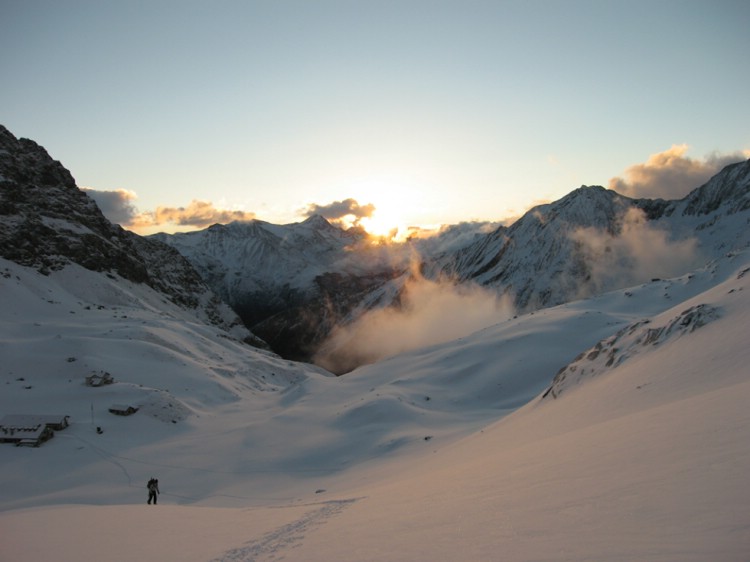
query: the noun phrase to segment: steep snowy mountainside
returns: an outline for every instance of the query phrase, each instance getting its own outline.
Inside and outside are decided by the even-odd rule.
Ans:
[[[750,209],[750,160],[743,162],[739,162],[728,166],[718,174],[709,180],[706,184],[692,192],[682,200],[675,204],[676,211],[686,215],[708,215],[720,210],[726,215],[737,213]]]
[[[361,236],[336,228],[319,216],[314,216],[303,222],[286,225],[275,225],[263,221],[235,222],[225,225],[216,224],[203,231],[184,233],[154,235],[150,238],[165,242],[190,258],[193,264],[207,277],[217,276],[213,283],[229,301],[236,300],[234,295],[286,286],[292,289],[307,289],[317,275],[333,270],[334,264],[342,260],[346,249],[361,240]]]
[[[213,323],[244,337],[255,345],[265,345],[248,332],[235,313],[213,293],[186,259],[169,246],[144,239],[110,223],[103,215],[93,200],[77,187],[71,174],[39,145],[29,139],[16,139],[5,127],[0,127],[0,256],[20,264],[36,268],[43,273],[60,270],[72,264],[78,264],[90,270],[119,276],[127,280],[148,285],[174,302],[194,312],[200,319]]]
[[[628,208],[630,201],[612,191],[599,187],[582,186],[557,202],[536,207],[508,228],[502,227],[476,243],[456,253],[449,263],[441,267],[441,273],[458,279],[495,287],[514,296],[516,303],[521,309],[535,309],[573,299],[578,296],[580,285],[586,274],[586,267],[582,258],[576,256],[572,233],[581,228],[595,227],[611,234],[616,234],[618,217]]]
[[[71,394],[80,393],[84,375],[92,371],[109,371],[117,380],[160,389],[170,389],[174,400],[201,403],[201,397],[210,388],[218,385],[225,393],[236,383],[237,388],[266,389],[278,390],[298,381],[307,373],[331,376],[323,370],[286,361],[268,351],[245,345],[241,339],[217,326],[201,322],[191,310],[173,302],[149,286],[123,279],[115,274],[103,274],[72,264],[44,275],[31,268],[0,258],[0,283],[3,309],[2,338],[5,377],[24,377],[26,384],[34,384],[39,394],[48,394],[57,383],[71,384]],[[36,393],[22,393],[13,400],[17,409],[34,402]],[[186,386],[204,385],[203,391],[193,394]],[[226,396],[229,401],[237,400],[236,391],[230,391]],[[263,380],[274,370],[278,378]]]
[[[685,273],[725,252],[746,247],[750,242],[747,225],[750,220],[750,160],[728,166],[681,201],[635,200],[600,187],[581,187],[558,201],[536,207],[508,228],[500,228],[473,244],[439,261],[426,271],[431,275],[446,274],[463,281],[472,281],[512,295],[521,310],[533,310],[641,282],[654,277],[669,277]]]

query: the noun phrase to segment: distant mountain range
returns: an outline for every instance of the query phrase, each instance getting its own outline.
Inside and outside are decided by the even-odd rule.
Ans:
[[[401,292],[407,279],[419,274],[429,279],[447,279],[456,284],[473,283],[511,296],[518,312],[528,312],[662,277],[684,274],[720,254],[750,245],[750,160],[731,165],[680,201],[632,199],[601,187],[580,187],[556,202],[535,207],[510,226],[467,237],[462,229],[445,230],[437,241],[417,240],[400,245],[373,245],[360,233],[340,230],[318,215],[300,223],[281,226],[257,221],[214,226],[199,232],[153,236],[184,254],[218,295],[231,305],[251,329],[285,357],[308,361],[335,326],[350,323],[372,307],[399,306]]]
[[[229,330],[258,346],[266,345],[285,358],[309,361],[336,326],[346,326],[368,311],[384,307],[399,307],[407,281],[419,276],[460,285],[474,284],[511,297],[518,313],[532,311],[662,277],[678,276],[722,255],[750,246],[750,160],[732,164],[679,201],[632,199],[601,187],[580,187],[558,201],[533,208],[513,224],[484,233],[467,225],[447,229],[435,238],[396,244],[374,243],[362,230],[341,230],[318,215],[297,224],[277,225],[259,221],[214,225],[199,232],[141,237],[108,222],[91,198],[77,188],[71,174],[34,141],[16,138],[0,125],[0,256],[45,273],[74,262],[90,270],[115,273],[130,281],[146,284],[170,301],[194,312],[196,317]]]

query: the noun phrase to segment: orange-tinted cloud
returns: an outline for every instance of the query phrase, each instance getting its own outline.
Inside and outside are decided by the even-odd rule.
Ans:
[[[217,223],[225,224],[230,222],[251,220],[255,218],[255,213],[238,210],[229,210],[216,208],[212,202],[193,200],[185,207],[174,207],[160,206],[154,211],[139,212],[132,202],[137,199],[137,195],[131,191],[121,189],[108,191],[83,188],[89,196],[93,198],[104,215],[112,222],[136,231],[153,231],[164,225],[170,225],[197,228],[204,228]]]
[[[307,217],[315,215],[319,215],[334,223],[349,222],[354,225],[357,225],[360,219],[372,216],[375,210],[375,206],[371,203],[364,205],[360,205],[354,198],[348,198],[341,201],[335,201],[327,205],[311,204],[304,210],[302,214]]]
[[[141,228],[169,224],[202,228],[218,223],[224,224],[235,221],[247,221],[255,218],[255,213],[238,210],[217,209],[212,202],[193,200],[187,207],[157,207],[156,211],[140,213],[129,226]]]
[[[670,200],[682,198],[694,189],[701,186],[711,177],[727,165],[750,157],[748,151],[722,155],[714,152],[702,160],[691,159],[685,156],[689,146],[684,145],[673,145],[670,149],[651,155],[645,163],[633,165],[626,169],[622,177],[612,178],[609,183],[610,188],[624,195],[635,198],[660,198]]]

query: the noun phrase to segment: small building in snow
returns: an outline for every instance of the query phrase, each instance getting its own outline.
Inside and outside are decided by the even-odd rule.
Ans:
[[[137,412],[139,408],[131,405],[115,404],[109,407],[109,412],[116,415],[127,416],[131,415]]]
[[[32,446],[36,447],[54,436],[54,430],[61,430],[69,426],[69,416],[59,415],[35,415],[14,414],[3,417],[0,421],[0,443],[13,443],[19,446]]]
[[[93,372],[85,378],[85,382],[86,386],[94,387],[98,387],[114,383],[115,381],[111,374],[105,371],[101,371],[99,372]]]

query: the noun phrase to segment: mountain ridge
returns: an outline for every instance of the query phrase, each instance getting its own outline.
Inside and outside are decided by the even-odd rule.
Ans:
[[[677,276],[726,252],[747,247],[750,242],[747,226],[750,209],[750,160],[731,164],[679,201],[632,199],[600,186],[581,186],[557,201],[534,207],[512,224],[484,233],[458,228],[445,230],[437,239],[409,241],[400,245],[374,244],[361,229],[342,230],[316,214],[299,223],[276,225],[260,220],[213,225],[202,231],[170,235],[164,233],[142,238],[108,222],[90,198],[76,187],[74,177],[36,142],[16,139],[5,127],[0,132],[0,210],[4,218],[0,231],[0,256],[48,271],[72,261],[96,271],[111,272],[144,284],[234,330],[244,323],[248,340],[264,346],[255,334],[288,359],[311,361],[337,328],[349,326],[378,309],[401,310],[409,287],[421,279],[448,285],[478,286],[499,296],[511,298],[517,312],[528,312],[646,281],[651,278]]]
[[[87,194],[78,188],[72,175],[60,162],[55,160],[36,142],[26,139],[18,139],[4,127],[0,126],[0,256],[25,266],[32,267],[45,274],[62,269],[73,262],[87,269],[109,275],[116,275],[133,282],[147,285],[174,303],[192,311],[201,319],[217,325],[255,345],[266,345],[245,328],[231,309],[216,297],[186,258],[169,246],[139,236],[111,223]]]
[[[446,235],[445,243],[431,244],[417,240],[398,245],[374,246],[355,234],[339,230],[321,217],[281,226],[258,222],[246,227],[239,223],[213,228],[234,232],[237,238],[225,237],[213,249],[201,241],[215,238],[208,230],[183,234],[155,236],[187,256],[210,285],[238,311],[252,331],[258,331],[274,348],[296,359],[309,360],[334,326],[350,324],[374,307],[398,307],[405,281],[416,274],[435,281],[442,280],[457,284],[475,284],[502,295],[510,296],[519,312],[529,312],[659,277],[678,275],[731,249],[747,247],[750,241],[741,219],[750,209],[750,160],[730,165],[681,200],[633,199],[601,186],[581,186],[557,201],[536,206],[512,224],[468,239],[458,237],[459,231]],[[254,237],[265,242],[264,255],[249,261],[242,249]],[[313,239],[295,238],[305,225],[327,234]],[[466,241],[444,252],[453,239]],[[609,261],[609,272],[601,270],[601,260]],[[328,289],[337,278],[339,291]],[[368,298],[376,291],[382,298]],[[221,264],[211,261],[220,256]]]

